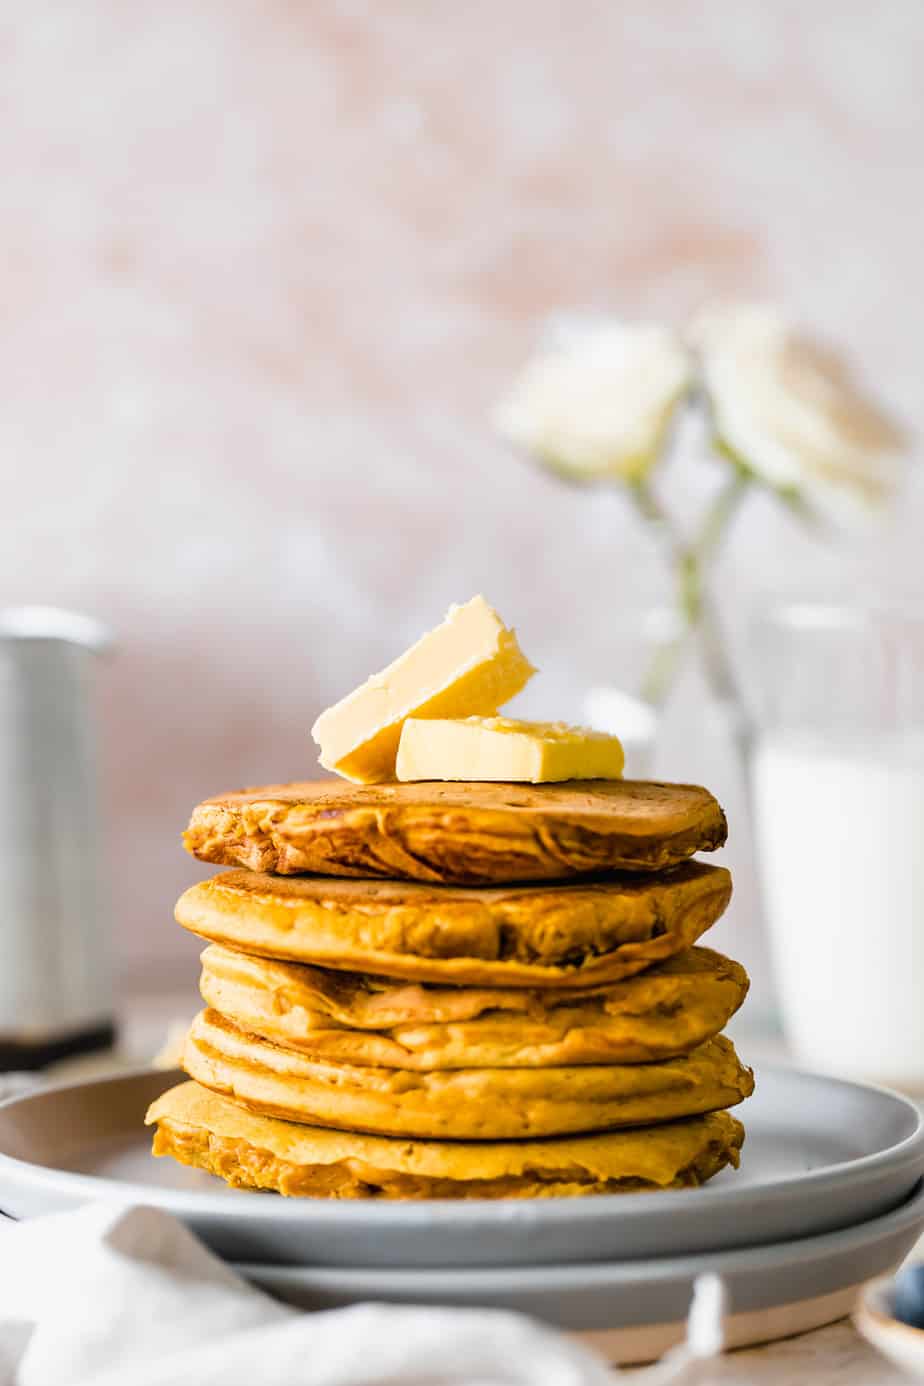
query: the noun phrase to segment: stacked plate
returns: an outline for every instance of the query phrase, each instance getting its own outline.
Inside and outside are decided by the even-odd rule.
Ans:
[[[740,1172],[725,1171],[703,1189],[582,1199],[440,1202],[330,1202],[227,1190],[208,1175],[151,1157],[143,1117],[148,1104],[177,1078],[173,1073],[142,1074],[52,1089],[14,1099],[0,1107],[0,1207],[13,1217],[28,1217],[96,1200],[155,1205],[172,1211],[254,1282],[305,1308],[331,1307],[361,1300],[491,1306],[523,1310],[582,1336],[622,1362],[655,1357],[680,1336],[693,1279],[707,1270],[722,1274],[731,1297],[730,1342],[764,1341],[830,1322],[851,1310],[859,1283],[894,1268],[924,1229],[924,1122],[913,1104],[889,1092],[781,1069],[762,1069],[749,1110],[748,1139]]]

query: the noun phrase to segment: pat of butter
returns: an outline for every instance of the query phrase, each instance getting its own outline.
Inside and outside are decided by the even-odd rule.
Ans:
[[[561,723],[542,723],[499,718],[470,717],[458,720],[410,719],[404,723],[397,758],[397,778],[402,781],[439,780],[522,782],[536,783],[580,779],[621,779],[624,765],[623,746],[615,736]]]
[[[354,782],[373,783],[393,779],[402,724],[411,716],[449,718],[493,714],[522,689],[535,670],[521,652],[515,635],[480,595],[464,604],[451,606],[442,624],[422,637],[405,654],[324,713],[316,721],[311,734],[320,747],[320,764]]]

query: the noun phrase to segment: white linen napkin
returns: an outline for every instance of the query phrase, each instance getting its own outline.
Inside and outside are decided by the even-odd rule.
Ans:
[[[602,1386],[613,1378],[604,1362],[569,1339],[523,1316],[497,1311],[409,1308],[372,1304],[308,1314],[280,1305],[240,1279],[169,1214],[156,1209],[89,1206],[76,1211],[3,1227],[0,1231],[0,1383],[5,1386],[236,1386],[464,1386]]]
[[[367,1305],[307,1314],[277,1303],[238,1277],[170,1214],[152,1208],[95,1205],[18,1224],[0,1221],[0,1386],[612,1386],[615,1370],[573,1340],[525,1316],[503,1311]],[[705,1351],[691,1331],[690,1348],[675,1350],[653,1373],[658,1382],[678,1379],[692,1359],[721,1350],[721,1287],[707,1286],[690,1318],[706,1328]]]

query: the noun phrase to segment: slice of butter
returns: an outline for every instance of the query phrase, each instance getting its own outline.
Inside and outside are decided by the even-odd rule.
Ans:
[[[493,714],[523,688],[535,671],[520,650],[514,630],[508,629],[481,595],[464,604],[451,606],[442,624],[422,637],[405,654],[321,715],[311,730],[320,748],[320,764],[356,783],[375,783],[395,778],[395,762],[402,726],[408,717],[460,717]]]
[[[619,779],[622,775],[625,760],[622,745],[615,736],[562,723],[544,723],[472,716],[461,720],[409,718],[402,730],[397,759],[397,778],[402,781],[439,780],[520,782],[538,783],[576,779]]]

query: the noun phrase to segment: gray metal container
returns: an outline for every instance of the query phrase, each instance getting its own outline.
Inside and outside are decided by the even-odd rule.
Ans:
[[[31,607],[0,611],[0,1067],[31,1066],[61,1053],[90,1046],[111,1031],[113,1007],[110,931],[106,900],[101,885],[96,752],[91,686],[95,657],[112,647],[110,632],[89,618],[53,608]]]

